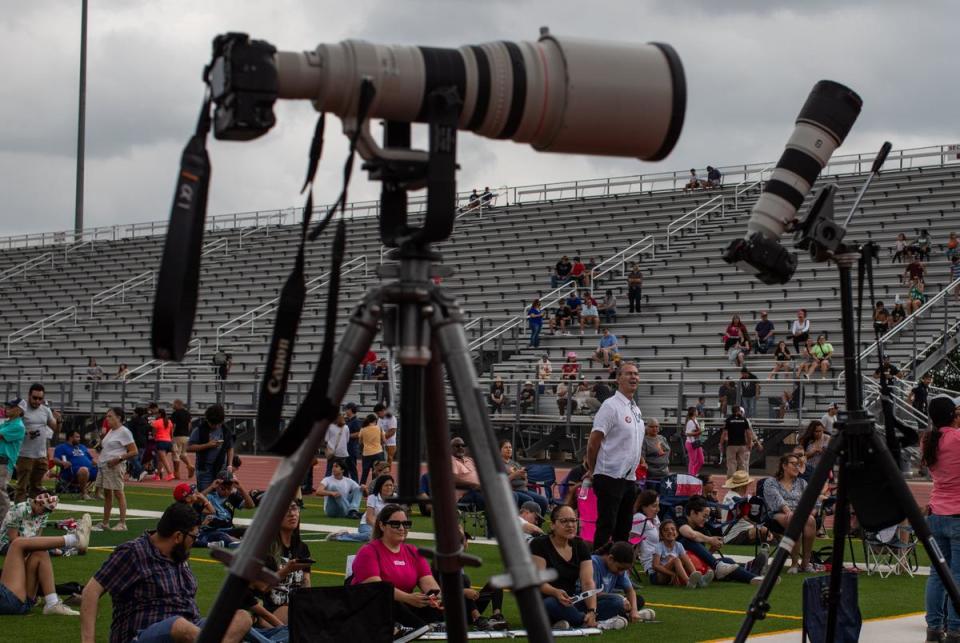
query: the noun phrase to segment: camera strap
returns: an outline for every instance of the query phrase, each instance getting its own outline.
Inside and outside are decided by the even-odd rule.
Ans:
[[[338,207],[341,211],[341,217],[337,227],[332,248],[329,291],[327,300],[323,346],[308,393],[288,426],[270,446],[269,450],[288,456],[298,448],[316,420],[327,417],[332,423],[339,408],[330,400],[328,392],[334,350],[340,281],[340,271],[345,251],[346,225],[344,210],[358,139],[375,93],[374,87],[368,79],[364,79],[360,88],[357,122],[358,126],[350,139],[350,147],[344,170],[344,181],[340,197],[307,237],[312,241],[320,235],[332,218]],[[311,160],[312,171],[316,169]],[[278,426],[278,419],[272,426]]]
[[[195,133],[184,148],[159,272],[156,282],[151,335],[152,350],[155,358],[180,361],[186,352],[192,332],[197,305],[199,274],[211,167],[205,143],[212,123],[210,117],[211,98],[208,92],[204,99]]]
[[[298,250],[293,268],[280,293],[272,337],[259,393],[257,411],[257,429],[262,444],[269,445],[275,441],[279,433],[279,427],[294,350],[295,341],[306,297],[305,273],[305,249],[313,207],[313,183],[322,152],[325,121],[325,113],[321,113],[316,125],[310,148],[307,174],[301,192],[307,191],[308,195],[304,206]]]

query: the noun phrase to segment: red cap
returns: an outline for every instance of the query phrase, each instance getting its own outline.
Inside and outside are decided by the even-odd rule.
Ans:
[[[190,495],[195,492],[196,488],[195,486],[184,482],[177,485],[174,490],[173,494],[175,501],[181,502]]]

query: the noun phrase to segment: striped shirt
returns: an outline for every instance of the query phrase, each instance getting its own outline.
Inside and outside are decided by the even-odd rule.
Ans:
[[[112,595],[113,613],[110,634],[110,643],[126,643],[134,638],[139,631],[170,617],[179,616],[196,623],[200,615],[195,601],[197,581],[187,562],[177,563],[161,554],[150,540],[150,531],[138,538],[119,545],[93,577]]]

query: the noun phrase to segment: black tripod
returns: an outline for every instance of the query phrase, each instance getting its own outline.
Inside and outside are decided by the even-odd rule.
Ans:
[[[835,434],[814,471],[785,531],[766,575],[750,605],[735,640],[739,643],[745,642],[756,620],[764,619],[770,607],[768,600],[782,569],[796,542],[801,538],[804,525],[814,509],[818,496],[834,466],[838,465],[838,481],[828,605],[827,642],[835,639],[843,566],[844,543],[849,527],[851,504],[856,511],[859,524],[866,529],[876,529],[896,524],[906,518],[929,555],[931,565],[940,576],[954,605],[960,610],[960,590],[953,578],[943,556],[884,439],[875,429],[873,416],[864,410],[857,344],[855,340],[852,280],[851,271],[861,258],[862,247],[842,243],[846,230],[833,221],[833,200],[836,187],[830,184],[822,191],[797,235],[800,248],[809,248],[815,261],[833,260],[839,269],[845,378],[846,411],[839,415]],[[861,192],[861,197],[882,163],[887,152],[882,152]]]
[[[475,383],[476,374],[463,330],[461,312],[455,301],[430,278],[446,274],[430,244],[450,237],[455,216],[456,125],[460,100],[453,91],[440,89],[430,95],[430,153],[410,150],[410,123],[387,122],[382,151],[365,132],[360,147],[372,180],[382,180],[380,227],[383,244],[397,248],[392,254],[400,263],[383,265],[380,276],[393,280],[369,291],[352,314],[333,361],[328,390],[330,400],[339,405],[360,362],[369,349],[382,321],[386,344],[395,345],[401,369],[402,430],[399,434],[399,502],[416,502],[424,431],[431,484],[437,550],[424,552],[433,557],[439,572],[449,641],[465,641],[468,635],[461,571],[464,564],[480,565],[479,560],[464,553],[459,534],[443,374],[446,367],[463,426],[474,453],[489,518],[506,567],[500,586],[513,588],[530,641],[548,642],[553,640],[539,587],[552,576],[536,568],[518,527],[514,498],[497,447],[482,391]],[[287,509],[325,437],[329,420],[318,420],[294,454],[282,460],[255,517],[235,555],[216,549],[215,556],[229,564],[229,573],[199,640],[212,643],[220,641],[251,580],[275,580],[262,568],[266,554]],[[426,220],[420,228],[407,225],[406,190],[428,185]]]

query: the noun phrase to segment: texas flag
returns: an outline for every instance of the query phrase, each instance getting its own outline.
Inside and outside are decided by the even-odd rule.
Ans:
[[[663,479],[661,486],[661,496],[687,497],[702,494],[702,482],[697,477],[687,474],[673,474]]]

